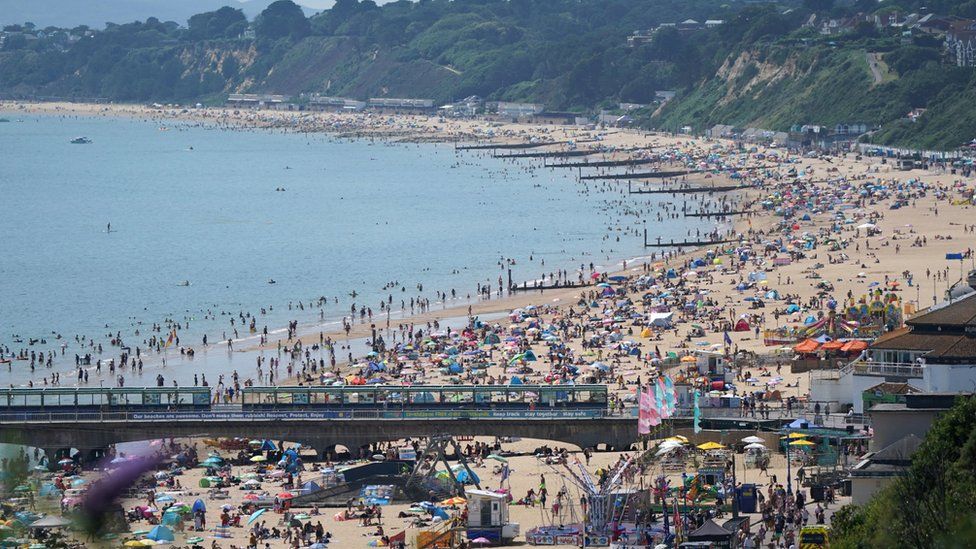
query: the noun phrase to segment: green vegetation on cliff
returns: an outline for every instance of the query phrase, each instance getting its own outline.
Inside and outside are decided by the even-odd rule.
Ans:
[[[831,521],[833,529],[831,543],[832,549],[905,548],[958,548],[973,547],[976,542],[976,434],[976,397],[960,395],[955,406],[937,420],[914,455],[907,475],[896,480],[864,506],[847,506],[835,513]]]
[[[0,93],[13,96],[103,98],[120,101],[221,101],[228,92],[255,92],[289,94],[315,93],[364,99],[377,96],[430,98],[443,103],[477,94],[487,99],[544,103],[549,109],[591,112],[623,102],[647,104],[640,123],[666,130],[688,125],[700,131],[716,123],[781,130],[800,124],[862,123],[877,129],[872,141],[931,148],[955,148],[976,137],[972,70],[948,64],[942,42],[931,34],[899,27],[876,27],[864,14],[908,13],[921,5],[907,0],[860,0],[836,5],[830,0],[784,0],[779,4],[751,4],[714,0],[407,0],[377,6],[373,1],[339,0],[332,9],[309,18],[291,0],[278,0],[249,22],[239,10],[224,8],[191,17],[185,25],[153,19],[109,27],[105,30],[5,27],[0,59]],[[976,16],[976,2],[934,1],[927,6],[938,13]],[[723,21],[716,25],[665,26],[627,45],[631,35],[689,19]],[[845,22],[846,32],[822,35],[820,25],[831,20]],[[662,106],[656,102],[656,91],[674,90],[676,98]],[[929,109],[917,122],[909,122],[907,114],[917,108]]]

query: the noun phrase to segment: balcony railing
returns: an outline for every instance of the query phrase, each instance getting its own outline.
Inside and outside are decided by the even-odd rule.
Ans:
[[[893,376],[909,378],[922,378],[923,376],[925,367],[921,365],[912,363],[878,362],[868,361],[859,361],[852,363],[854,368],[854,372],[859,375],[886,376]]]

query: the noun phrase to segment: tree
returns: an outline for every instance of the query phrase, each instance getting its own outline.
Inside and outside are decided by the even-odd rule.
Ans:
[[[258,38],[274,40],[282,38],[300,39],[310,33],[310,25],[300,7],[290,0],[277,0],[268,6],[255,20],[255,31]]]
[[[903,548],[926,547],[968,547],[963,539],[972,540],[974,535],[974,508],[976,504],[976,404],[976,398],[959,396],[953,408],[937,420],[914,456],[907,476],[900,478],[863,507],[850,506],[834,516],[835,530],[832,545],[842,548],[881,547]]]
[[[188,33],[190,39],[195,40],[230,38],[236,37],[241,32],[242,26],[246,26],[247,20],[242,10],[230,8],[225,6],[215,11],[196,14],[188,19]]]
[[[803,0],[803,6],[808,9],[814,12],[829,12],[834,6],[834,0]]]

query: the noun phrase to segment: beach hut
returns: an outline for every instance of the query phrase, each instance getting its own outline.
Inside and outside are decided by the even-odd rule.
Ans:
[[[468,521],[466,534],[469,539],[485,538],[493,544],[506,545],[519,534],[519,524],[509,521],[508,495],[484,490],[468,489],[465,493],[465,498],[467,502],[467,513]]]

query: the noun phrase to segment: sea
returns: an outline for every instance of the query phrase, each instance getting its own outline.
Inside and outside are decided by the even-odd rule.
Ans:
[[[370,306],[379,317],[379,301],[392,295],[395,324],[402,299],[425,296],[438,308],[465,304],[481,282],[495,287],[510,265],[513,280],[520,283],[563,268],[574,274],[592,262],[600,270],[618,266],[620,260],[646,256],[640,235],[641,219],[625,213],[626,185],[584,185],[572,170],[543,169],[540,162],[512,162],[455,150],[452,144],[396,144],[267,130],[229,130],[191,122],[1,113],[8,121],[0,125],[0,343],[13,351],[57,351],[55,365],[30,371],[28,360],[0,365],[2,386],[43,385],[43,378],[59,372],[61,386],[76,385],[74,355],[87,352],[75,337],[90,338],[103,345],[105,359],[119,354],[108,342],[117,333],[133,351],[151,335],[150,328],[171,319],[190,326],[181,331],[181,344],[199,348],[204,333],[212,343],[235,337],[228,319],[242,312],[258,315],[257,325],[279,335],[290,320],[298,320],[302,333],[337,328],[352,306]],[[145,371],[126,374],[125,385],[154,385],[157,373],[182,385],[192,383],[194,373],[215,377],[236,370],[252,375],[255,354],[240,351],[257,342],[237,321],[236,352],[217,344],[189,359],[172,349],[162,357],[144,354]],[[648,223],[649,237],[683,239],[692,222],[676,220],[666,224]],[[105,370],[87,384],[113,386],[118,381]],[[435,291],[457,296],[439,303]],[[89,137],[91,144],[71,144],[79,136]],[[324,308],[312,304],[326,297]]]

